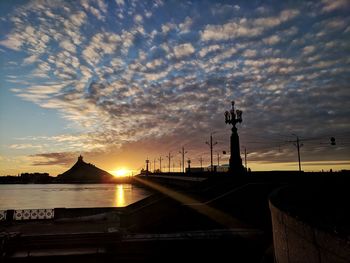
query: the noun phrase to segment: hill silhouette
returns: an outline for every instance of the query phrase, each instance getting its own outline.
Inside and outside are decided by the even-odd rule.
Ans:
[[[70,169],[63,173],[59,175],[58,176],[58,181],[60,182],[79,183],[94,183],[109,182],[113,181],[114,177],[109,173],[99,168],[92,164],[84,162],[82,157],[80,154],[77,161]]]

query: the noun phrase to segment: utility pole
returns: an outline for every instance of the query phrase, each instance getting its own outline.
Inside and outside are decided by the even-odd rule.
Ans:
[[[211,164],[211,172],[213,172],[213,146],[214,144],[215,145],[218,143],[216,142],[213,144],[213,139],[212,137],[213,133],[211,133],[210,136],[210,142],[206,142],[206,144],[208,144],[210,148]]]
[[[160,161],[160,174],[162,171],[162,160],[163,160],[161,156],[160,157],[158,160]]]
[[[221,153],[217,152],[217,156],[218,168],[220,165],[220,154]]]
[[[244,148],[245,150],[245,165],[246,171],[248,171],[247,162],[247,154],[246,147]]]
[[[300,151],[300,147],[304,146],[302,145],[304,144],[300,143],[300,139],[299,138],[296,134],[291,134],[294,135],[296,137],[296,141],[292,141],[297,148],[298,158],[299,173],[300,171],[301,173],[301,164]]]
[[[178,152],[182,154],[182,171],[184,174],[185,171],[185,169],[184,166],[185,168],[184,163],[185,155],[187,152],[188,151],[185,152],[184,147],[182,147],[182,151]]]
[[[146,163],[146,175],[148,175],[149,171],[149,160],[147,156]]]
[[[301,165],[300,150],[300,143],[299,138],[297,135],[296,138],[297,136],[296,143],[298,155],[299,172],[301,172]]]
[[[180,169],[179,172],[181,172],[182,171],[181,160],[179,162],[180,167],[179,165]]]
[[[154,168],[153,166],[154,170],[154,174],[156,171],[156,158],[154,158]]]
[[[170,173],[171,163],[171,159],[173,156],[172,157],[171,152],[168,152],[170,153],[166,156],[168,159],[168,164],[169,164],[168,168],[169,168],[168,172]]]
[[[203,165],[202,167],[203,159],[201,155],[199,159],[200,163],[201,171],[203,170]]]

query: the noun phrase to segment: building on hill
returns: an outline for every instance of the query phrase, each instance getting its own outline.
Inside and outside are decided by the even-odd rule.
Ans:
[[[100,183],[109,182],[113,181],[114,177],[109,173],[101,169],[90,163],[88,163],[84,162],[83,158],[84,157],[80,155],[77,161],[70,169],[63,173],[59,175],[58,176],[58,182],[77,183]]]

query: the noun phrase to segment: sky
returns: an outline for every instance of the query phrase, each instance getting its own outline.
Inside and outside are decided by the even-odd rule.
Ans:
[[[179,169],[181,157],[179,152],[183,146],[186,152],[185,159],[191,159],[191,166],[199,166],[201,156],[205,167],[210,163],[210,150],[206,143],[212,133],[214,142],[214,163],[228,164],[229,152],[230,127],[224,122],[224,112],[230,109],[232,100],[236,101],[236,107],[243,111],[243,122],[237,125],[243,161],[246,148],[248,165],[253,170],[298,170],[296,136],[300,137],[302,169],[308,171],[350,169],[350,0],[298,1],[180,1],[176,0],[136,1],[119,0],[43,1],[1,0],[0,8],[0,175],[15,174],[23,172],[48,172],[54,176],[63,172],[73,164],[80,153],[86,160],[107,171],[113,171],[123,168],[137,172],[143,167],[147,158],[159,168],[159,158],[162,158],[163,170],[167,170],[169,152],[171,157],[171,168]],[[330,137],[336,138],[336,145],[330,145]]]

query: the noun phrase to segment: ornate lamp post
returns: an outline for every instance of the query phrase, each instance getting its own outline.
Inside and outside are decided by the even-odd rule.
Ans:
[[[229,171],[231,172],[240,173],[238,174],[243,173],[244,169],[240,155],[240,151],[239,138],[237,131],[236,124],[242,122],[242,111],[238,110],[235,111],[234,106],[234,101],[232,101],[232,108],[230,111],[226,111],[225,114],[225,123],[227,124],[231,124],[232,126],[232,131],[230,143],[230,150],[231,154],[229,162]]]

